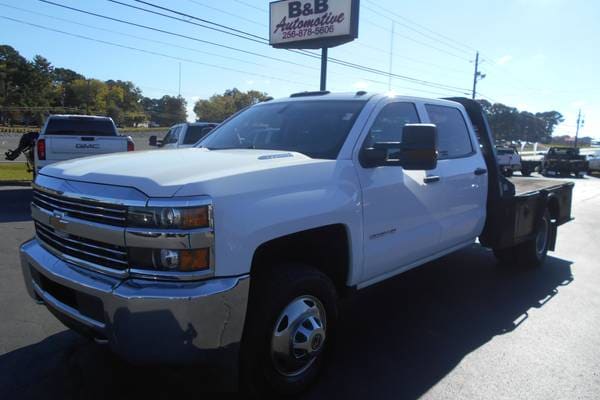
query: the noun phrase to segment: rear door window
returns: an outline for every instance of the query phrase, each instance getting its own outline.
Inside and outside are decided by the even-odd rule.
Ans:
[[[466,121],[459,109],[452,107],[429,104],[425,106],[431,122],[437,126],[438,132],[438,143],[439,159],[446,159],[466,157],[472,155],[474,151]]]
[[[88,136],[116,136],[117,133],[113,124],[110,120],[104,119],[78,118],[50,118],[44,132],[45,135],[65,135]]]

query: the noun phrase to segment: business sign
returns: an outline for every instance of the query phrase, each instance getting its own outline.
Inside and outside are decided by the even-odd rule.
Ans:
[[[270,3],[270,44],[277,48],[291,48],[308,49],[332,47],[352,41],[358,37],[359,0],[283,0]]]

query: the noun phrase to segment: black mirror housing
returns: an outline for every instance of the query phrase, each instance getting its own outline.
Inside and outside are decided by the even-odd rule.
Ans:
[[[438,155],[437,150],[437,127],[432,124],[408,124],[404,126],[401,147],[401,158],[400,163],[405,170],[431,170],[437,168],[437,159]]]

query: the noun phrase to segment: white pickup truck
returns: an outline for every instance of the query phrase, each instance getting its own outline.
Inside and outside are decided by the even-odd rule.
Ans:
[[[106,345],[123,358],[136,363],[196,363],[224,369],[222,373],[252,392],[286,395],[298,393],[315,380],[329,349],[338,314],[337,299],[475,243],[493,249],[502,265],[539,266],[554,247],[558,226],[570,220],[573,183],[515,178],[511,182],[501,175],[488,123],[478,103],[465,99],[440,100],[359,93],[343,94],[314,91],[255,105],[225,121],[193,149],[108,155],[53,164],[41,170],[35,182],[31,209],[37,236],[20,246],[22,268],[28,292],[68,326]]]
[[[108,117],[76,115],[50,115],[46,121],[37,140],[34,155],[34,173],[48,165],[57,162],[82,157],[119,152],[134,151],[134,143],[130,136],[120,136],[112,119]]]
[[[154,146],[163,149],[178,149],[192,147],[209,133],[219,124],[216,123],[197,122],[193,123],[183,123],[172,126],[162,140],[158,140],[156,136],[150,136],[149,141],[149,146]]]

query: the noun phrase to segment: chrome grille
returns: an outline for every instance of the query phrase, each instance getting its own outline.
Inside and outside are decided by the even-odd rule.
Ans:
[[[94,264],[113,269],[124,270],[128,268],[128,257],[127,248],[108,244],[56,231],[52,228],[35,221],[36,234],[43,243],[65,255]]]
[[[122,227],[126,225],[126,216],[127,210],[125,206],[109,204],[57,195],[42,191],[34,188],[33,195],[33,203],[39,207],[51,212],[56,211],[62,212],[69,216],[88,221]]]

